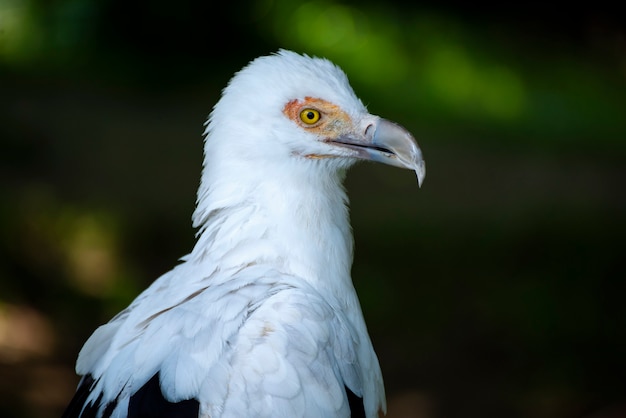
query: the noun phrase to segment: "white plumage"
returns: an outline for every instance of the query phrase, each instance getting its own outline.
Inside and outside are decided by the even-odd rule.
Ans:
[[[350,276],[353,247],[343,180],[347,168],[361,158],[416,170],[420,184],[424,176],[424,164],[417,144],[404,128],[369,114],[354,94],[343,72],[329,61],[282,51],[253,61],[233,77],[213,111],[206,128],[205,161],[193,223],[199,229],[197,244],[182,263],[156,280],[123,311],[93,333],[80,352],[75,370],[84,377],[76,395],[66,412],[65,417],[288,417],[350,417],[359,413],[371,418],[386,410],[382,377]]]

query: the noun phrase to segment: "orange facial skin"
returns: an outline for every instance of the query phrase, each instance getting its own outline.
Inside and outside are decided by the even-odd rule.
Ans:
[[[336,138],[343,134],[352,131],[353,127],[352,119],[338,106],[319,98],[305,97],[303,101],[295,99],[288,102],[283,109],[283,113],[290,119],[303,128],[323,138],[332,139]],[[302,111],[308,109],[318,110],[320,117],[317,122],[310,124],[303,121],[300,115]]]

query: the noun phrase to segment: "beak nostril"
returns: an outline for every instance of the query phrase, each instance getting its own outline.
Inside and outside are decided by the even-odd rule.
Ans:
[[[373,136],[373,134],[372,130],[375,130],[374,124],[369,124],[365,130],[365,135],[366,137]]]

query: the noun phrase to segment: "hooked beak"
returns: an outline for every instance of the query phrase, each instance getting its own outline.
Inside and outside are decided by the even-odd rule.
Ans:
[[[416,172],[419,187],[423,182],[425,175],[425,165],[420,148],[411,133],[398,124],[376,116],[371,116],[366,119],[365,129],[360,133],[356,132],[340,136],[329,141],[334,144],[353,150],[356,158],[373,161],[402,168],[410,169]]]

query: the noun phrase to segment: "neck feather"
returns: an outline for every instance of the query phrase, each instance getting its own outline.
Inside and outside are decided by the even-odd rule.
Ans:
[[[221,270],[243,268],[248,265],[267,264],[285,273],[300,277],[318,288],[322,286],[331,290],[342,291],[348,286],[352,288],[350,276],[353,246],[347,206],[347,196],[342,185],[343,175],[335,170],[319,169],[319,161],[303,161],[295,156],[291,167],[263,166],[259,171],[248,165],[244,167],[205,166],[202,182],[198,197],[198,205],[194,215],[194,226],[199,228],[198,241],[188,260],[213,264]]]

